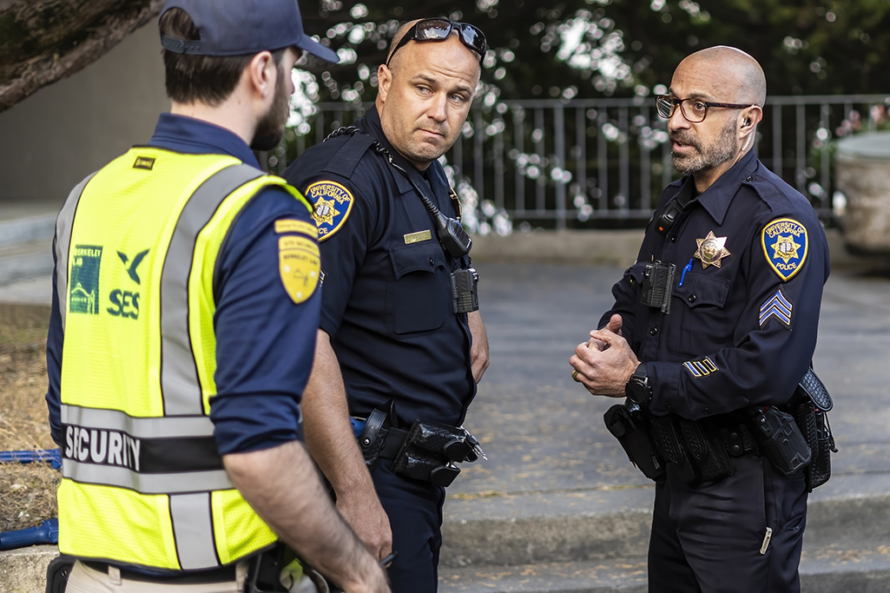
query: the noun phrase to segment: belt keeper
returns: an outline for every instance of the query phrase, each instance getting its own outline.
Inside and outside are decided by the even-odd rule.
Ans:
[[[752,435],[745,425],[735,425],[722,429],[724,441],[726,444],[726,450],[729,455],[735,457],[740,457],[746,454],[751,453],[758,454],[757,447]]]
[[[733,429],[729,429],[730,431],[728,437],[729,444],[728,449],[729,454],[736,457],[742,456],[745,452],[742,438],[738,427],[734,427]]]

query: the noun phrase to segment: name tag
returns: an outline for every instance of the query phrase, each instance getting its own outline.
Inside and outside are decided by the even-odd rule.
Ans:
[[[423,231],[417,232],[404,235],[405,244],[412,244],[429,240],[431,239],[431,230],[425,230]]]

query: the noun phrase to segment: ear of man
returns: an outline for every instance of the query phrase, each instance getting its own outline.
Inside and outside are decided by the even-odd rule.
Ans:
[[[242,76],[242,83],[246,83],[251,91],[259,96],[264,98],[275,93],[276,75],[278,67],[277,61],[270,51],[262,51],[253,56],[246,67]]]
[[[381,64],[378,69],[378,78],[377,97],[376,101],[378,108],[386,102],[393,80],[393,70],[385,65]]]

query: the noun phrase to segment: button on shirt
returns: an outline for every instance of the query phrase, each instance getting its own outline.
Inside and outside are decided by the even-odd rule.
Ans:
[[[279,272],[278,238],[273,224],[280,219],[296,219],[312,222],[306,206],[282,189],[271,186],[260,191],[240,213],[220,250],[218,270],[214,284],[217,369],[215,376],[217,394],[210,399],[214,434],[220,455],[258,450],[295,440],[300,436],[300,400],[311,369],[321,299],[318,291],[307,301],[297,306],[286,293]],[[223,154],[233,156],[259,169],[256,159],[246,143],[229,130],[195,119],[162,113],[149,146],[190,154]],[[54,274],[52,310],[47,345],[47,365],[49,384],[47,396],[53,440],[61,443],[60,406],[60,381],[63,334]]]
[[[459,425],[476,389],[469,365],[470,334],[466,314],[454,314],[451,298],[450,274],[460,263],[445,254],[437,239],[430,215],[410,181],[413,181],[446,216],[455,216],[449,197],[449,186],[442,166],[435,161],[421,174],[392,148],[383,133],[376,107],[355,124],[362,134],[371,135],[410,176],[409,180],[372,147],[353,155],[349,143],[357,140],[347,134],[336,136],[307,150],[285,173],[285,179],[312,200],[308,187],[317,182],[332,182],[347,188],[354,200],[348,215],[337,230],[320,239],[323,273],[323,299],[320,328],[329,334],[343,374],[351,414],[364,417],[375,408],[383,409],[392,398],[400,422],[407,424],[419,419]],[[406,235],[421,239],[413,243]]]
[[[636,263],[613,288],[616,304],[599,322],[602,328],[614,312],[622,315],[622,334],[647,368],[653,391],[650,411],[657,416],[672,413],[691,420],[754,406],[781,405],[789,400],[811,361],[815,348],[822,290],[829,273],[829,256],[824,230],[808,201],[748,153],[703,193],[693,198],[694,182],[688,175],[665,188],[648,228]],[[676,265],[669,313],[641,304],[641,291],[646,265],[656,261]],[[664,236],[655,231],[657,221],[670,201],[690,199]]]

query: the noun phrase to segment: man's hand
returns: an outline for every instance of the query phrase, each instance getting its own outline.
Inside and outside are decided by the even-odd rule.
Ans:
[[[357,492],[346,495],[339,495],[336,504],[338,510],[344,519],[377,559],[381,560],[392,552],[392,534],[390,522],[371,484],[371,491],[361,493]]]
[[[481,381],[482,376],[489,365],[489,348],[486,330],[479,311],[468,313],[468,321],[469,327],[472,337],[472,344],[470,352],[471,360],[471,369],[474,379],[477,383]]]
[[[314,459],[325,475],[337,494],[337,508],[345,520],[379,561],[391,553],[392,537],[389,520],[377,497],[374,485],[354,436],[350,423],[345,389],[339,364],[327,333],[318,329],[315,359],[313,369],[303,395],[302,405],[306,443]]]
[[[574,369],[578,371],[577,380],[583,384],[591,394],[613,397],[624,397],[626,384],[640,363],[636,356],[625,339],[611,330],[615,318],[614,316],[607,327],[591,333],[591,343],[600,344],[604,347],[589,347],[587,343],[579,344],[569,362]]]
[[[608,331],[620,336],[622,335],[622,319],[620,315],[614,314],[610,319],[606,326],[601,330],[591,330],[590,335],[591,337],[587,344],[588,348],[593,347],[601,351],[606,349],[608,345],[594,336],[600,331]]]
[[[227,454],[223,456],[225,468],[232,482],[255,511],[283,541],[327,578],[339,584],[348,593],[390,593],[386,575],[377,562],[336,511],[322,485],[318,474],[304,446],[300,442],[292,441],[275,447],[252,452]]]

